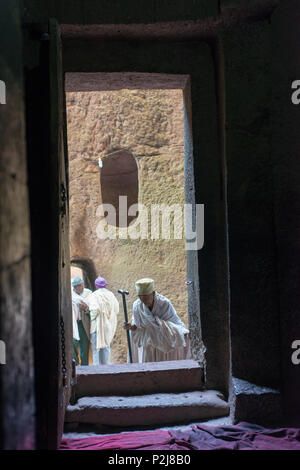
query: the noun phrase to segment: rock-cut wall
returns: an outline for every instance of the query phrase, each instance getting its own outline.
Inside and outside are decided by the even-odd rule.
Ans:
[[[100,184],[101,172],[98,163],[99,155],[125,149],[131,153],[136,161],[138,169],[138,202],[146,206],[149,212],[152,204],[178,204],[183,208],[184,201],[183,112],[183,98],[181,90],[131,90],[126,89],[117,91],[67,92],[67,114],[70,192],[70,242],[71,260],[89,259],[94,263],[96,273],[107,279],[109,289],[113,291],[120,301],[120,311],[117,332],[112,344],[112,362],[126,362],[126,335],[121,326],[124,320],[121,298],[117,292],[118,288],[127,289],[130,294],[128,298],[129,317],[131,318],[132,304],[135,299],[135,281],[142,277],[152,277],[155,281],[157,291],[169,297],[180,317],[187,323],[186,256],[185,252],[184,231],[181,239],[173,239],[171,228],[171,240],[160,239],[152,241],[150,229],[148,239],[99,239],[97,235],[97,227],[100,221],[97,209],[102,202],[102,193]]]

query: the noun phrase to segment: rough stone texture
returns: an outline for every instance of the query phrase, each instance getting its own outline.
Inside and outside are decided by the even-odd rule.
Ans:
[[[226,101],[226,132],[228,176],[228,215],[229,229],[231,320],[232,367],[233,375],[257,384],[278,387],[280,379],[279,307],[276,251],[274,227],[271,139],[272,116],[270,112],[270,105],[272,98],[271,49],[271,34],[270,25],[266,20],[254,25],[243,26],[222,35],[225,59]],[[240,92],[235,91],[238,83]]]
[[[99,397],[84,397],[79,399],[76,405],[67,407],[65,422],[96,423],[115,426],[146,425],[176,423],[215,417],[226,416],[230,413],[228,404],[221,393],[213,390],[180,393],[162,393],[127,397],[121,396]]]
[[[50,17],[56,17],[59,23],[74,24],[100,24],[105,23],[112,24],[141,22],[174,21],[178,19],[183,20],[204,18],[210,15],[216,15],[218,12],[218,0],[202,0],[200,3],[193,0],[186,0],[183,4],[182,0],[173,0],[171,7],[169,1],[154,0],[146,3],[142,3],[138,0],[132,0],[126,4],[126,9],[122,0],[115,0],[113,4],[108,0],[90,0],[87,4],[85,0],[80,0],[75,3],[69,0],[62,3],[58,0],[45,0],[42,5],[38,1],[24,0],[24,21],[29,23],[34,22],[45,22]]]
[[[1,188],[0,209],[0,286],[0,339],[6,343],[6,365],[0,365],[0,400],[1,404],[0,427],[0,448],[5,449],[32,449],[35,444],[34,415],[35,411],[31,310],[31,276],[29,212],[25,145],[23,93],[23,82],[21,62],[21,33],[19,21],[19,2],[14,1],[8,3],[2,2],[0,9],[0,59],[1,79],[6,83],[6,104],[0,104],[1,151],[0,164],[0,184]]]
[[[134,364],[117,364],[101,366],[78,366],[76,369],[77,382],[76,387],[76,397],[114,395],[130,395],[134,392],[135,395],[150,393],[177,392],[199,390],[202,384],[202,371],[197,362],[190,360],[185,360],[181,361],[170,361],[154,363]]]
[[[167,296],[171,301],[180,317],[187,325],[187,301],[185,239],[174,240],[171,232],[172,240],[150,240],[151,204],[179,204],[183,209],[184,197],[183,116],[183,103],[182,90],[125,90],[118,91],[67,92],[69,168],[70,188],[70,234],[71,260],[90,259],[94,264],[97,274],[107,278],[108,286],[120,300],[120,311],[117,332],[112,344],[112,363],[127,362],[127,341],[122,325],[124,319],[121,298],[117,292],[118,288],[127,289],[130,294],[127,299],[128,309],[130,319],[132,304],[136,297],[134,284],[136,280],[142,277],[152,277],[155,281],[157,291]],[[117,230],[118,235],[116,240],[102,240],[97,237],[97,229],[100,219],[97,215],[97,208],[102,202],[103,195],[100,184],[100,170],[98,166],[98,158],[100,154],[107,154],[120,149],[128,149],[136,159],[138,169],[139,191],[138,202],[146,206],[149,214],[149,239],[135,240],[118,238],[122,229]]]
[[[65,431],[62,438],[69,439],[78,439],[88,437],[96,437],[100,435],[105,435],[123,432],[137,432],[141,430],[177,430],[186,431],[190,430],[191,425],[198,423],[193,420],[193,423],[183,424],[177,424],[160,427],[143,425],[139,426],[118,427],[114,426],[110,427],[103,425],[87,423],[65,423]],[[213,419],[205,419],[198,421],[208,426],[218,426],[231,425],[232,423],[230,416],[226,416]]]
[[[24,23],[39,22],[38,28],[46,28],[47,17],[55,17],[62,26],[63,37],[71,38],[80,36],[89,37],[93,36],[103,40],[111,38],[121,40],[128,38],[136,40],[144,39],[167,40],[205,39],[213,37],[223,28],[229,28],[241,22],[252,22],[269,16],[280,0],[203,0],[199,2],[188,0],[184,3],[180,0],[173,0],[171,9],[168,0],[159,2],[155,0],[142,5],[139,0],[132,0],[124,7],[116,2],[112,4],[104,0],[100,2],[96,0],[89,2],[88,7],[84,0],[79,1],[75,4],[66,1],[62,3],[57,1],[45,1],[42,6],[31,0],[24,0]]]
[[[267,387],[261,387],[243,380],[233,377],[233,385],[235,397],[234,412],[234,421],[235,423],[243,421],[260,424],[265,426],[272,425],[280,425],[282,422],[282,407],[281,396],[278,390],[271,389]]]
[[[114,91],[122,89],[138,91],[136,90],[175,90],[184,89],[189,78],[189,75],[181,74],[151,73],[121,72],[107,73],[108,72],[96,73],[90,73],[70,72],[66,74],[65,81],[65,88],[66,92]]]

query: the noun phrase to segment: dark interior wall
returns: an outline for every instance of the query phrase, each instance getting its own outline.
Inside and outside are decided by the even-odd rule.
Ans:
[[[144,2],[137,0],[126,0],[126,4],[121,0],[78,0],[75,2],[72,0],[46,0],[42,2],[38,0],[23,0],[23,18],[26,23],[42,23],[46,24],[49,17],[54,17],[62,24],[85,25],[92,24],[123,24],[164,22],[198,20],[204,20],[210,17],[217,17],[219,13],[226,10],[247,11],[254,15],[269,11],[276,5],[285,0],[203,0],[199,1],[191,0],[151,0]]]
[[[53,283],[53,264],[57,255],[55,227],[51,212],[54,196],[51,178],[51,165],[49,152],[50,142],[49,64],[49,43],[24,35],[25,82],[26,112],[27,148],[31,229],[32,271],[32,312],[33,334],[35,355],[34,355],[36,403],[37,411],[36,415],[37,447],[43,449],[47,448],[48,427],[56,419],[57,397],[57,378],[54,371],[58,371],[57,348],[58,338],[56,338],[53,323],[57,310],[58,293]],[[41,302],[48,297],[46,304],[42,307]],[[53,229],[48,229],[52,221]],[[52,408],[51,415],[49,408],[51,402]]]
[[[49,17],[54,17],[62,24],[106,24],[149,23],[163,21],[170,21],[199,19],[218,14],[218,0],[203,0],[195,2],[194,0],[155,0],[144,2],[137,0],[132,0],[124,2],[124,0],[78,0],[75,2],[72,0],[48,0],[41,2],[38,0],[23,0],[24,6],[24,21],[31,23],[46,23]]]
[[[277,385],[278,381],[278,308],[276,303],[273,317],[271,313],[277,286],[274,271],[273,233],[270,234],[271,246],[266,242],[271,223],[269,192],[263,189],[263,184],[255,185],[256,178],[270,186],[264,167],[270,165],[263,148],[268,147],[266,136],[268,119],[263,117],[267,100],[262,91],[266,88],[252,78],[249,85],[248,75],[256,74],[256,65],[269,78],[264,82],[273,83],[268,71],[268,36],[248,28],[236,34],[232,30],[224,39],[226,62],[227,97],[228,133],[228,148],[229,168],[235,168],[230,181],[231,194],[238,190],[240,174],[249,193],[241,188],[242,202],[248,204],[262,234],[263,246],[248,235],[243,239],[248,229],[243,207],[232,197],[232,213],[236,219],[232,234],[239,248],[233,250],[233,296],[234,320],[231,325],[234,336],[235,375],[246,372],[246,379]],[[6,427],[4,445],[8,448],[33,446],[33,418],[34,404],[30,304],[30,277],[27,191],[25,162],[22,87],[22,46],[18,21],[18,0],[1,3],[1,78],[6,81],[11,101],[6,106],[0,105],[2,150],[1,159],[1,227],[7,227],[7,232],[1,230],[1,338],[7,342],[7,361],[11,350],[15,366],[10,369],[1,365],[1,425]],[[203,331],[212,373],[208,378],[211,384],[226,390],[228,370],[228,323],[223,311],[227,309],[223,280],[220,291],[221,270],[219,260],[224,268],[224,233],[218,238],[217,223],[223,210],[218,201],[221,190],[219,152],[216,135],[217,129],[213,73],[211,62],[202,61],[201,54],[187,45],[180,56],[176,45],[171,44],[167,53],[161,55],[159,43],[156,51],[140,48],[138,43],[124,41],[125,51],[116,45],[104,52],[106,44],[89,51],[89,44],[85,44],[79,56],[84,61],[95,61],[99,71],[133,70],[151,72],[168,72],[165,66],[172,56],[177,64],[169,73],[191,73],[190,60],[193,64],[192,99],[198,114],[194,119],[196,167],[196,192],[197,202],[206,204],[209,227],[204,240],[210,244],[207,256],[203,250],[199,257],[203,290],[201,310],[208,329]],[[45,31],[49,16],[56,17],[60,23],[79,24],[166,21],[200,19],[218,14],[218,5],[250,4],[247,0],[202,1],[177,1],[129,2],[128,8],[124,9],[124,2],[92,1],[54,1],[23,0],[22,14],[26,25],[42,22]],[[274,180],[278,182],[277,203],[277,235],[281,242],[281,294],[282,315],[288,319],[281,329],[285,344],[289,345],[290,338],[299,326],[296,314],[298,269],[295,265],[297,241],[292,218],[287,229],[284,224],[285,212],[289,206],[280,202],[287,187],[279,184],[283,175],[296,186],[292,173],[297,168],[296,152],[290,151],[291,173],[284,169],[284,147],[281,140],[281,151]],[[39,37],[30,34],[26,48],[25,67],[31,71],[39,62]],[[238,130],[237,123],[247,120],[249,111],[251,116],[258,115],[263,131],[261,141],[258,135],[261,125],[256,123],[256,130],[247,125]],[[69,64],[77,71],[77,43],[69,47]],[[278,128],[292,139],[297,137],[297,128],[292,126],[292,134],[288,134],[288,126],[280,127],[284,121],[280,119]],[[248,250],[263,269],[263,280],[258,282],[260,275],[253,262],[246,266],[250,258]],[[252,200],[252,194],[263,212],[258,218]],[[286,374],[286,384],[294,380],[295,367]],[[248,165],[257,149],[263,155],[261,167],[258,157]],[[243,337],[246,343],[241,354],[239,334],[248,331]],[[249,151],[240,162],[239,153],[249,145]],[[209,88],[193,88],[196,82],[209,84]],[[239,281],[239,264],[243,264],[243,283]],[[219,345],[216,362],[212,353],[217,341]],[[239,307],[246,309],[247,314],[241,319]],[[212,281],[209,296],[204,284]],[[204,156],[213,158],[207,168]],[[16,285],[20,287],[11,294],[9,288]],[[246,352],[251,349],[256,352],[254,358]],[[239,228],[239,214],[242,214],[242,229]],[[243,92],[240,96],[236,88],[237,83]],[[269,29],[268,22],[261,24],[262,28]],[[286,365],[289,360],[288,349],[285,355]],[[246,145],[241,143],[241,133],[245,138]],[[247,295],[252,306],[259,310],[248,307]],[[250,66],[247,58],[248,48],[250,52]],[[257,237],[252,224],[252,237]],[[224,376],[217,376],[220,370],[224,371]],[[252,110],[252,95],[256,111]],[[244,164],[247,168],[247,177],[243,170]],[[297,398],[294,386],[294,403]],[[3,312],[13,312],[6,317]],[[89,71],[95,71],[93,64]],[[256,300],[256,287],[259,293]],[[291,286],[293,295],[290,300]]]
[[[24,31],[24,49],[27,150],[31,230],[32,270],[32,316],[33,324],[36,403],[37,407],[36,418],[37,447],[44,449],[55,449],[59,443],[64,417],[64,408],[69,400],[71,372],[72,339],[71,298],[69,260],[67,185],[65,181],[65,157],[63,153],[63,100],[62,83],[63,75],[61,70],[57,70],[59,63],[57,51],[59,44],[52,24],[51,34],[45,37],[28,30]],[[65,345],[66,367],[66,386],[63,385],[63,341]]]
[[[272,136],[272,153],[273,161],[275,229],[278,254],[280,320],[281,336],[281,367],[283,379],[284,402],[289,422],[295,425],[300,425],[300,365],[293,364],[291,358],[293,351],[291,346],[294,340],[300,340],[300,290],[299,286],[300,278],[300,174],[300,105],[294,105],[291,100],[291,96],[294,91],[291,87],[293,80],[300,80],[300,39],[299,35],[300,13],[300,5],[298,1],[292,0],[284,2],[272,16],[272,52],[273,62],[271,84],[274,97],[272,111],[274,129]]]
[[[272,95],[271,56],[271,34],[269,21],[263,21],[255,24],[245,25],[223,33],[222,38],[225,60],[226,100],[226,148],[228,171],[228,202],[230,265],[232,367],[233,376],[258,384],[279,387],[280,381],[280,347],[277,269],[273,203],[272,158],[270,146],[271,130],[271,115],[270,110]]]
[[[249,0],[220,0],[221,8],[230,8],[239,7],[243,8],[248,7],[256,8],[261,5],[269,5],[273,4],[274,5],[280,3],[281,0]]]
[[[1,142],[0,163],[0,183],[1,187],[0,206],[0,285],[0,339],[6,343],[6,365],[0,365],[0,442],[0,447],[6,449],[32,449],[35,444],[35,418],[33,356],[31,321],[31,275],[29,210],[25,142],[25,127],[23,93],[22,42],[18,0],[0,3],[0,79],[6,83],[6,104],[0,104],[0,138]]]

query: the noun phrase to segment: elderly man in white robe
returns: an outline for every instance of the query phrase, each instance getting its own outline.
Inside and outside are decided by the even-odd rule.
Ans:
[[[132,323],[124,323],[123,328],[131,331],[133,362],[154,362],[186,359],[190,357],[189,335],[189,331],[179,317],[169,299],[155,291],[153,279],[145,278],[136,282],[136,291],[139,298],[133,303],[133,310]]]
[[[84,287],[84,282],[80,277],[76,276],[72,281],[72,303],[73,325],[73,357],[77,365],[79,364],[78,351],[78,347],[80,352],[80,361],[81,365],[89,365],[90,326],[90,322],[89,309],[87,304],[87,300],[92,291]]]
[[[110,360],[110,345],[116,331],[117,323],[117,316],[119,312],[119,305],[118,301],[112,292],[106,288],[107,283],[105,279],[101,277],[97,277],[95,284],[97,290],[93,292],[89,298],[89,305],[91,321],[91,335],[93,355],[93,365],[108,364]]]

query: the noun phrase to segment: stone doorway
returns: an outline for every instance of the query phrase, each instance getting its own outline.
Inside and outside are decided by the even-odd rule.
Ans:
[[[71,264],[70,268],[71,272],[71,278],[77,276],[81,277],[84,281],[85,285],[88,289],[93,289],[93,282],[96,276],[96,272],[94,264],[92,260],[90,259],[84,258],[86,259],[80,258],[71,258],[70,264]]]
[[[68,139],[70,203],[70,249],[71,259],[91,258],[97,275],[105,276],[108,286],[117,297],[118,288],[129,290],[128,308],[131,319],[131,307],[135,298],[134,280],[143,277],[153,277],[156,282],[156,289],[170,299],[180,317],[191,329],[193,356],[204,364],[204,357],[200,324],[197,254],[186,250],[184,226],[184,203],[194,204],[194,193],[189,76],[139,73],[67,73],[65,81]],[[124,227],[118,219],[108,224],[115,236],[104,239],[99,237],[102,204],[111,202],[115,208],[121,179],[123,188],[119,192],[120,196],[128,195],[128,208],[135,202],[141,204],[148,213],[148,233],[143,232],[137,239],[124,236],[124,232],[136,219],[140,212],[132,213]],[[123,318],[122,303],[120,297],[120,312],[117,332],[112,345],[111,363],[127,363],[127,347],[126,336],[122,328]],[[168,206],[169,214],[170,232],[165,235],[160,210],[161,205]],[[119,166],[115,176],[113,169],[114,160],[127,157],[129,163]],[[126,175],[130,173],[130,184],[134,191],[126,191]],[[133,181],[134,168],[129,159],[133,161],[137,169],[137,181]],[[180,216],[183,228],[180,233]],[[153,205],[160,206],[152,212]],[[105,169],[109,178],[104,179]],[[130,172],[123,170],[130,167]]]

